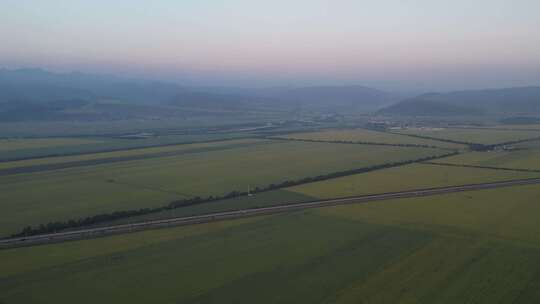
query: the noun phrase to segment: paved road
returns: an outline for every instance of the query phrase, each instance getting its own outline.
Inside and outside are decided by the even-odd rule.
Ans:
[[[50,243],[79,239],[92,238],[113,234],[126,233],[148,229],[166,227],[204,223],[229,219],[271,214],[314,208],[347,204],[353,204],[396,199],[431,196],[459,192],[525,185],[540,184],[540,178],[531,178],[498,182],[442,187],[395,192],[379,194],[340,198],[323,200],[301,203],[286,203],[276,206],[208,214],[204,215],[149,221],[137,223],[79,230],[74,231],[15,238],[5,239],[0,240],[0,248],[5,248],[36,245]]]

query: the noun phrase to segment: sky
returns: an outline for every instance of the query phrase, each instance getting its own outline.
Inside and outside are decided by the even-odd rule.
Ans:
[[[195,85],[244,86],[268,86],[334,84],[356,84],[396,90],[444,90],[531,85],[540,85],[540,1],[536,0],[313,0],[153,0],[0,0],[0,67],[11,68],[36,67],[59,71],[95,72],[172,81]]]

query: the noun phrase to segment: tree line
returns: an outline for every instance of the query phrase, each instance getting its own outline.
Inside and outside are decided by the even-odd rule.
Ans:
[[[476,151],[481,152],[490,151],[500,146],[516,144],[526,142],[540,140],[540,137],[536,137],[532,138],[509,141],[501,143],[491,144],[485,144],[475,143],[463,141],[458,141],[449,139],[445,139],[433,137],[414,134],[394,133],[388,132],[392,134],[396,134],[413,137],[432,140],[457,144],[467,145],[471,151]]]
[[[118,211],[100,214],[78,219],[73,219],[65,221],[58,221],[41,224],[37,226],[27,226],[20,232],[12,235],[12,237],[18,237],[31,236],[41,234],[54,233],[68,229],[80,228],[126,218],[154,213],[158,212],[208,203],[245,196],[249,194],[247,191],[238,191],[234,190],[224,195],[219,196],[197,197],[172,201],[164,206],[152,208],[144,208],[132,210]],[[263,187],[255,187],[251,193],[260,193],[298,185],[320,181],[383,169],[411,164],[419,162],[424,162],[460,154],[456,150],[447,154],[425,157],[417,159],[397,162],[393,162],[337,172],[294,180],[288,180],[278,183],[273,183]]]
[[[533,138],[523,139],[504,142],[503,143],[491,144],[485,145],[487,144],[471,144],[469,145],[472,151],[490,151],[498,147],[504,146],[507,145],[511,145],[526,142],[535,141],[540,140],[540,137],[535,137]]]
[[[272,137],[268,139],[284,140],[291,141],[311,142],[320,143],[325,143],[348,144],[371,145],[383,146],[406,147],[424,148],[443,149],[448,150],[448,149],[435,146],[422,144],[392,143],[371,142],[367,141],[357,141],[335,140],[328,140],[306,139],[293,138],[279,137]]]

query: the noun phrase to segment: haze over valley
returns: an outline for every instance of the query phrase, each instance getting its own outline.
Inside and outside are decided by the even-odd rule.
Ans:
[[[29,303],[532,303],[540,302],[540,64],[540,2],[531,0],[415,1],[290,0],[260,1],[159,0],[153,1],[4,0],[0,2],[0,217],[0,304]]]

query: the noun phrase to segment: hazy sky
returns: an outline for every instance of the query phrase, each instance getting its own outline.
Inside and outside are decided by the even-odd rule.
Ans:
[[[358,84],[397,89],[446,89],[540,84],[540,0],[534,0],[305,0],[146,0],[0,0],[0,66],[12,68],[23,67],[40,67],[62,71],[74,70],[160,78],[205,85],[239,85],[340,84]]]

